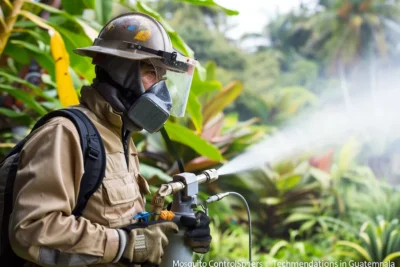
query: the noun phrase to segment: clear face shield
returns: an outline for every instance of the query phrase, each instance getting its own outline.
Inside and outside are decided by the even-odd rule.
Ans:
[[[188,58],[176,51],[171,52],[156,50],[137,44],[124,42],[128,44],[128,49],[135,49],[138,53],[142,53],[148,56],[150,54],[155,55],[151,58],[147,59],[156,67],[162,68],[165,72],[164,77],[167,88],[172,100],[172,108],[170,111],[170,115],[177,117],[183,117],[185,113],[195,68],[198,63],[195,59]]]
[[[175,117],[184,117],[191,86],[194,72],[197,61],[187,58],[186,61],[187,67],[187,71],[183,72],[172,70],[167,70],[165,75],[167,87],[171,96],[172,102],[172,108],[170,114]]]

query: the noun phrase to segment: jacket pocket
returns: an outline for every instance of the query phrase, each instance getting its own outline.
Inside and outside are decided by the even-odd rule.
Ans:
[[[103,181],[104,194],[105,216],[109,222],[109,227],[117,227],[128,224],[133,220],[133,216],[137,213],[137,207],[141,203],[135,204],[141,201],[141,195],[138,184],[132,173],[124,172],[120,173],[115,173],[110,177],[106,177]]]

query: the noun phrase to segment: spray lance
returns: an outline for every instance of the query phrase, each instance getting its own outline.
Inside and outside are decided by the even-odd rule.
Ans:
[[[179,158],[165,129],[162,127],[160,131],[165,141],[169,151],[172,153],[178,164],[179,169],[181,173],[174,175],[172,181],[166,184],[162,184],[153,197],[151,203],[151,212],[142,212],[133,218],[148,220],[150,216],[152,220],[172,220],[178,224],[180,231],[176,234],[172,234],[168,236],[169,244],[164,250],[164,255],[160,267],[169,267],[174,266],[174,262],[189,263],[193,262],[193,253],[192,249],[185,245],[185,230],[180,224],[180,217],[187,216],[195,217],[194,209],[198,206],[202,207],[208,216],[207,206],[197,204],[197,195],[199,191],[199,184],[215,182],[219,177],[218,173],[216,169],[205,170],[201,174],[197,175],[192,173],[185,172],[182,160]],[[251,220],[249,207],[244,197],[235,192],[222,193],[209,197],[206,202],[208,204],[218,201],[229,195],[236,195],[240,197],[246,205],[249,223],[249,262],[251,263],[252,246],[251,227]],[[165,198],[170,195],[174,195],[170,210],[164,210]]]
[[[218,172],[214,169],[204,171],[198,175],[186,172],[174,175],[172,181],[166,184],[162,184],[159,189],[154,195],[151,202],[152,210],[145,216],[151,216],[155,220],[161,219],[174,221],[179,225],[180,216],[188,216],[195,217],[194,209],[198,207],[197,199],[197,195],[199,191],[199,184],[215,182],[218,178]],[[161,267],[167,267],[174,266],[174,262],[188,263],[193,262],[193,254],[192,249],[185,245],[184,240],[185,229],[180,227],[179,233],[168,235],[169,244],[165,249]],[[245,202],[247,210],[249,222],[249,261],[251,264],[251,249],[252,245],[251,232],[251,220],[249,207],[244,197],[236,192],[225,192],[209,197],[206,201],[207,204],[220,200],[229,195],[235,195],[240,197]],[[164,210],[165,198],[170,195],[174,195],[170,210]],[[207,208],[201,205],[206,212],[207,214]]]
[[[181,173],[173,176],[173,181],[169,183],[161,185],[160,189],[154,195],[151,202],[153,215],[155,220],[160,219],[166,219],[173,220],[179,224],[180,216],[188,216],[195,217],[194,210],[197,206],[197,195],[199,191],[199,184],[213,182],[218,179],[218,172],[214,169],[210,170],[207,170],[198,175],[191,173]],[[174,261],[184,262],[188,263],[193,261],[193,253],[191,249],[184,244],[184,238],[185,230],[180,227],[179,233],[168,235],[169,243],[164,252],[163,260],[161,265],[162,267],[173,266]],[[165,196],[173,195],[173,199],[170,211],[164,211]]]

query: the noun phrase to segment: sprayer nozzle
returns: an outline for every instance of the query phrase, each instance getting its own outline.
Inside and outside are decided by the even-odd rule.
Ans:
[[[214,195],[210,197],[206,200],[206,203],[214,203],[212,202],[218,201],[225,197],[229,195],[231,193],[220,193],[215,195]]]
[[[209,180],[209,182],[212,182],[218,179],[218,173],[216,169],[210,169],[208,170],[207,170],[204,172],[207,176],[208,174]]]
[[[210,169],[203,172],[199,175],[197,175],[197,179],[199,184],[204,183],[209,183],[213,182],[218,179],[218,173],[216,169]]]

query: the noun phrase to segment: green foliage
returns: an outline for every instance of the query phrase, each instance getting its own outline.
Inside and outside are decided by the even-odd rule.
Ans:
[[[238,96],[241,92],[242,86],[239,82],[234,81],[223,87],[220,81],[214,80],[216,67],[213,62],[206,64],[206,74],[203,80],[197,69],[193,81],[192,93],[189,98],[191,106],[187,108],[189,112],[190,120],[186,117],[178,120],[170,119],[165,126],[170,138],[174,141],[174,145],[181,156],[185,165],[185,170],[194,172],[216,167],[226,160],[238,154],[251,144],[260,138],[267,130],[265,127],[251,125],[256,122],[255,120],[239,123],[236,118],[234,123],[227,125],[229,118],[225,118],[224,111]],[[162,168],[171,175],[178,170],[174,164],[175,160],[167,150],[166,146],[161,140],[159,134],[157,138],[153,136],[148,135],[139,146],[145,151],[155,151],[152,153],[147,153],[143,160],[150,165],[160,165],[156,162],[162,157],[164,160]]]
[[[31,98],[28,93],[16,89],[11,86],[5,85],[0,85],[0,91],[5,92],[14,97],[21,100],[26,104],[28,108],[30,108],[36,112],[40,115],[45,115],[47,112],[45,108],[40,104]]]
[[[377,223],[369,221],[365,222],[360,228],[359,239],[361,244],[345,241],[338,241],[337,246],[344,246],[348,248],[353,249],[357,252],[362,259],[371,262],[384,262],[393,261],[400,257],[400,227],[398,219],[387,221],[381,217],[377,218]]]
[[[241,94],[243,86],[240,82],[233,81],[225,87],[213,97],[213,99],[209,101],[205,104],[203,109],[204,115],[204,119],[206,122],[212,119],[225,109],[228,106]]]
[[[182,2],[186,2],[191,4],[203,6],[210,7],[216,7],[220,9],[226,13],[228,15],[238,15],[239,13],[238,11],[234,10],[228,9],[216,3],[215,1],[211,0],[174,0],[177,1]]]
[[[390,45],[390,40],[389,36],[397,36],[397,32],[393,29],[399,24],[396,20],[400,11],[398,5],[384,1],[377,0],[369,1],[336,1],[320,1],[320,5],[326,7],[317,11],[311,10],[305,5],[296,13],[294,12],[283,15],[277,18],[268,26],[268,30],[275,45],[285,51],[297,51],[310,58],[316,58],[326,64],[332,71],[337,68],[336,64],[342,64],[348,66],[356,64],[361,57],[370,56],[377,58],[385,59],[390,55],[396,54],[396,50],[394,46]]]
[[[90,45],[102,27],[113,15],[131,10],[144,12],[158,19],[166,29],[175,47],[185,55],[197,58],[204,65],[196,68],[185,118],[170,118],[166,126],[174,145],[185,164],[185,171],[196,172],[210,168],[217,168],[269,134],[277,132],[281,124],[290,120],[309,107],[318,107],[320,95],[329,94],[337,81],[326,70],[343,72],[340,83],[346,83],[348,69],[360,63],[360,57],[397,60],[396,43],[398,34],[393,31],[398,25],[399,6],[388,1],[318,1],[318,9],[310,10],[305,4],[296,12],[277,16],[266,28],[270,44],[258,48],[256,52],[243,51],[224,35],[229,28],[225,15],[236,15],[237,11],[226,9],[212,0],[138,1],[62,0],[61,10],[33,1],[24,3],[23,10],[37,16],[43,9],[51,13],[49,19],[42,22],[60,32],[70,57],[70,73],[78,93],[80,86],[91,83],[94,73],[90,59],[79,57],[71,51],[75,48]],[[362,141],[351,137],[334,155],[333,159],[323,163],[311,161],[310,155],[304,155],[248,172],[225,176],[216,183],[201,186],[199,198],[204,201],[209,194],[235,190],[245,196],[252,210],[254,247],[253,260],[271,264],[276,261],[308,261],[317,260],[334,261],[351,259],[374,261],[397,260],[400,242],[398,220],[400,209],[400,194],[391,185],[378,180],[370,168],[359,163]],[[12,109],[0,108],[0,113],[7,123],[29,126],[46,112],[60,107],[55,84],[55,63],[50,53],[50,36],[40,25],[41,20],[19,16],[1,59],[0,90],[3,94],[18,99]],[[235,199],[227,199],[208,208],[213,219],[212,228],[213,241],[210,253],[206,254],[204,260],[247,260],[248,225],[246,212],[242,203]],[[148,179],[153,192],[157,184],[168,182],[178,169],[159,133],[154,134],[134,133],[134,140],[140,154],[142,175]],[[23,74],[33,58],[40,65],[42,82],[36,86],[23,79]],[[1,134],[1,152],[5,153],[18,138],[8,131]]]
[[[91,63],[91,58],[81,57],[73,53],[73,49],[91,45],[93,36],[88,36],[94,32],[96,36],[98,31],[79,18],[84,9],[94,9],[98,23],[103,24],[111,18],[113,5],[122,4],[133,10],[138,10],[151,15],[160,21],[167,30],[175,47],[182,51],[185,55],[193,56],[193,52],[162,16],[145,4],[139,1],[133,7],[122,1],[116,4],[111,1],[85,1],[77,2],[63,1],[64,10],[60,10],[44,4],[32,2],[26,4],[36,8],[31,11],[39,13],[43,9],[51,13],[47,23],[32,14],[32,22],[27,24],[25,19],[20,19],[17,23],[18,27],[24,27],[10,38],[5,53],[13,63],[22,66],[30,62],[30,55],[19,52],[22,47],[34,54],[37,61],[51,76],[49,83],[43,84],[43,89],[31,85],[19,77],[3,72],[4,77],[9,84],[3,84],[1,90],[24,102],[27,108],[37,112],[36,118],[52,109],[61,107],[56,99],[47,96],[46,90],[50,90],[55,81],[54,69],[55,63],[49,54],[49,45],[50,39],[47,33],[39,28],[34,28],[35,24],[43,25],[48,24],[61,34],[70,58],[71,66],[70,70],[74,84],[79,86],[90,83],[94,77],[94,69]],[[171,124],[169,128],[174,139],[189,146],[202,155],[207,156],[216,161],[222,160],[219,151],[206,141],[185,128],[180,128],[180,133],[175,133],[177,125]],[[200,104],[193,93],[187,107],[194,124],[200,133],[203,123]],[[33,98],[26,93],[14,88],[15,82],[19,82],[19,86],[27,86],[37,95]],[[17,118],[15,112],[2,112],[2,114]],[[53,103],[37,102],[40,96]],[[210,81],[211,85],[221,86],[215,81]],[[28,123],[27,119],[23,119],[19,121]],[[29,123],[36,121],[34,117]],[[26,118],[22,112],[21,118]],[[184,137],[189,135],[189,139]],[[207,82],[198,82],[205,84]]]
[[[85,7],[85,2],[78,0],[62,0],[62,6],[65,11],[72,15],[78,15],[82,14]]]
[[[193,50],[196,51],[196,57],[199,61],[204,62],[210,60],[215,61],[218,66],[231,70],[243,70],[246,65],[246,61],[245,56],[242,51],[233,45],[225,38],[223,34],[216,29],[209,29],[204,19],[204,15],[200,8],[189,5],[180,5],[172,10],[167,8],[171,3],[166,2],[164,7],[169,12],[173,12],[171,24]],[[190,13],[190,16],[185,15]]]
[[[326,224],[324,220],[323,216],[328,215],[326,205],[323,201],[323,190],[329,190],[330,178],[329,176],[319,174],[316,169],[305,162],[298,164],[287,162],[275,167],[275,170],[270,169],[266,169],[262,172],[257,172],[265,185],[264,189],[258,197],[263,213],[262,217],[266,217],[265,225],[267,236],[283,237],[287,236],[288,229],[293,228],[298,229],[303,232],[308,232],[312,233],[316,226]]]
[[[22,112],[16,112],[12,110],[5,108],[0,108],[0,114],[1,114],[9,118],[10,119],[16,120],[20,123],[25,124],[30,124],[31,122],[31,121],[30,117],[26,114]]]
[[[107,1],[99,0],[95,0],[95,9],[96,19],[101,25],[105,25],[111,18],[112,16],[112,12],[109,11],[113,9],[113,1]]]
[[[350,196],[349,206],[354,215],[358,214],[361,220],[365,220],[365,218],[369,218],[373,219],[381,217],[388,221],[391,221],[399,218],[400,210],[400,193],[394,190],[390,186],[383,184],[376,184],[367,192],[358,193],[354,192]]]
[[[298,58],[287,67],[283,54],[278,51],[270,50],[255,53],[248,56],[248,64],[244,77],[248,77],[244,80],[245,91],[236,103],[236,107],[240,112],[241,119],[247,119],[255,116],[261,119],[263,123],[268,124],[277,125],[293,116],[308,107],[313,106],[318,102],[317,97],[312,91],[317,85],[318,77],[317,65],[313,62],[302,58]]]
[[[248,261],[249,255],[249,251],[248,247],[249,241],[247,229],[246,225],[231,224],[227,229],[221,230],[221,226],[222,226],[217,218],[215,218],[210,225],[211,230],[212,242],[210,246],[210,251],[204,256],[202,260],[203,262],[218,261]],[[257,245],[253,246],[253,251],[252,260],[265,263],[266,261],[266,255],[255,253],[258,249]],[[194,255],[194,261],[200,260],[201,255]]]
[[[140,163],[140,167],[141,175],[148,179],[154,178],[155,176],[164,182],[170,182],[172,179],[172,177],[166,174],[159,169],[142,163]]]
[[[271,247],[268,254],[270,258],[269,262],[272,263],[275,261],[282,261],[290,259],[291,262],[305,262],[318,261],[335,262],[339,262],[340,258],[335,255],[332,249],[332,245],[336,237],[333,235],[328,236],[319,234],[314,236],[308,240],[300,240],[301,236],[297,230],[290,231],[290,236],[289,240],[280,240],[274,243]]]
[[[192,49],[186,44],[180,36],[169,24],[163,17],[162,15],[161,15],[150,7],[140,1],[137,1],[135,8],[139,11],[140,11],[149,15],[155,18],[156,19],[163,25],[171,39],[171,41],[174,47],[180,51],[180,52],[189,57],[193,57],[194,53]]]
[[[194,132],[189,130],[183,126],[175,123],[167,122],[164,127],[170,136],[171,140],[184,144],[187,146],[192,148],[201,155],[203,155],[213,160],[217,161],[221,161],[222,157],[218,149],[213,146],[209,144],[203,139],[195,134]]]

